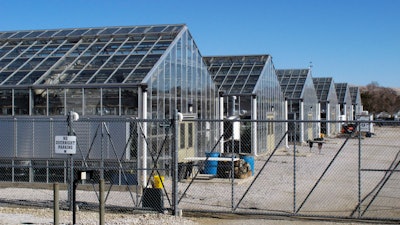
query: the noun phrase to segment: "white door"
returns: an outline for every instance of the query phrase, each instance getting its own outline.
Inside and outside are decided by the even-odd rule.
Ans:
[[[189,157],[193,157],[195,156],[194,145],[195,141],[194,136],[195,136],[194,127],[194,122],[188,121],[183,121],[179,123],[179,127],[178,132],[179,132],[178,141],[178,162],[183,162],[185,158]]]
[[[313,123],[309,122],[308,125],[307,129],[308,133],[308,140],[313,140]],[[308,116],[308,120],[312,120],[312,113],[309,113]]]
[[[275,146],[275,127],[274,122],[267,122],[267,148],[268,152],[270,152],[274,150]],[[267,115],[267,120],[269,120],[273,121],[274,119],[274,115],[275,114],[271,113]]]

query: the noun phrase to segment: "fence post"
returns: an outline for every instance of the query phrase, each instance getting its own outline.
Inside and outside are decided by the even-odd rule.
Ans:
[[[296,186],[296,154],[298,150],[297,149],[297,127],[298,125],[296,121],[296,116],[295,114],[293,120],[295,121],[292,123],[294,127],[293,128],[292,133],[293,149],[293,213],[296,214],[297,208],[296,208],[297,203],[296,199],[297,201],[296,191],[297,193]]]
[[[57,182],[53,184],[53,196],[54,200],[53,207],[53,223],[54,225],[58,225],[59,223],[59,185]]]
[[[172,145],[172,150],[173,148],[172,155],[172,168],[171,166],[172,172],[172,201],[173,215],[177,216],[181,213],[179,213],[178,204],[178,142],[179,138],[178,140],[179,131],[178,133],[179,123],[179,115],[178,110],[175,110],[174,117],[172,121],[174,125],[174,129],[172,129],[173,134],[172,137],[174,137]]]
[[[361,185],[361,161],[361,137],[362,139],[361,132],[360,124],[358,121],[356,124],[358,128],[358,207],[357,212],[358,210],[358,216],[356,217],[360,218],[361,216],[361,202],[362,204],[361,190],[362,186]]]
[[[74,167],[73,169],[74,164],[73,160],[73,156],[74,155],[70,154],[70,170],[68,186],[68,194],[69,210],[72,211],[74,206],[73,203],[73,195],[74,177],[74,171],[73,173]],[[69,136],[73,135],[73,131],[72,126],[73,122],[72,113],[73,113],[72,111],[68,113],[67,120],[67,128],[68,136]]]
[[[99,223],[100,225],[104,225],[105,223],[105,210],[104,193],[104,179],[100,179],[99,184],[99,217]]]

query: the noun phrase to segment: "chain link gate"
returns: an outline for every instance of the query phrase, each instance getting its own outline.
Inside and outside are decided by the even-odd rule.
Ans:
[[[265,154],[254,157],[254,175],[241,179],[231,173],[219,173],[222,166],[227,164],[221,160],[227,160],[231,167],[230,172],[235,171],[237,161],[241,154],[250,152],[244,148],[245,144],[226,140],[224,136],[214,137],[217,141],[211,152],[218,151],[218,145],[222,142],[232,146],[224,149],[234,149],[234,154],[225,154],[224,159],[219,160],[217,174],[202,174],[207,163],[216,160],[206,156],[193,163],[195,169],[191,177],[180,181],[179,186],[180,197],[178,206],[184,210],[192,211],[233,213],[315,217],[399,221],[399,204],[397,200],[400,195],[400,190],[396,186],[398,180],[399,148],[400,144],[395,136],[400,129],[397,123],[375,128],[375,134],[357,131],[359,121],[350,121],[354,126],[352,130],[343,130],[343,121],[323,121],[335,129],[334,134],[321,138],[319,127],[320,121],[296,121],[249,121],[256,123],[259,127],[263,123],[273,122],[278,125],[288,124],[289,129],[284,132],[276,132],[277,138],[275,148]],[[306,144],[294,140],[300,140],[300,135],[309,135],[309,129],[316,129],[311,131],[315,138],[305,138]],[[303,126],[303,131],[299,130]]]

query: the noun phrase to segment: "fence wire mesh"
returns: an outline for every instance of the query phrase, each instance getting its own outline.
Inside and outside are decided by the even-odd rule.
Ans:
[[[263,121],[241,120],[236,121],[202,120],[140,120],[126,118],[122,119],[84,119],[70,124],[64,119],[1,119],[0,124],[4,129],[0,136],[0,185],[5,191],[0,192],[0,201],[7,203],[42,205],[51,205],[53,194],[51,188],[54,181],[61,184],[60,199],[63,207],[68,208],[71,199],[69,187],[72,179],[79,179],[79,173],[83,171],[94,172],[89,180],[78,180],[76,200],[79,207],[97,210],[99,202],[99,182],[102,178],[106,184],[105,202],[107,210],[120,210],[147,209],[159,211],[174,209],[197,211],[283,215],[400,220],[399,187],[400,141],[398,137],[400,126],[397,122],[357,121],[277,121],[269,120]],[[54,138],[58,135],[77,135],[77,150],[75,155],[55,153]],[[71,167],[74,174],[72,178]]]

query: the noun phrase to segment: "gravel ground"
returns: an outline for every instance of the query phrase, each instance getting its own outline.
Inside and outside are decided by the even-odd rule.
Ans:
[[[243,224],[250,225],[257,225],[261,224],[270,225],[292,225],[319,224],[323,225],[346,224],[366,224],[364,223],[356,223],[341,222],[295,219],[260,219],[238,218],[235,219],[203,217],[177,217],[165,214],[159,214],[155,213],[147,214],[122,214],[106,213],[105,218],[105,223],[110,224],[161,225],[195,225],[199,224],[212,225],[239,225]],[[53,213],[52,209],[20,208],[0,207],[0,224],[7,224],[11,225],[18,224],[53,224]],[[77,224],[83,224],[88,225],[93,224],[95,225],[99,223],[99,215],[95,212],[79,211],[76,216]],[[72,214],[68,211],[60,211],[60,216],[59,220],[60,224],[72,224]]]
[[[53,210],[51,209],[18,208],[0,207],[0,224],[53,224]],[[105,218],[106,224],[136,224],[153,225],[163,224],[167,225],[178,224],[192,225],[197,223],[183,217],[178,217],[162,214],[155,213],[149,214],[122,214],[106,213]],[[96,212],[79,211],[76,215],[76,220],[77,224],[99,224],[99,214]],[[69,211],[60,211],[60,216],[59,220],[60,224],[72,224],[72,213]]]

